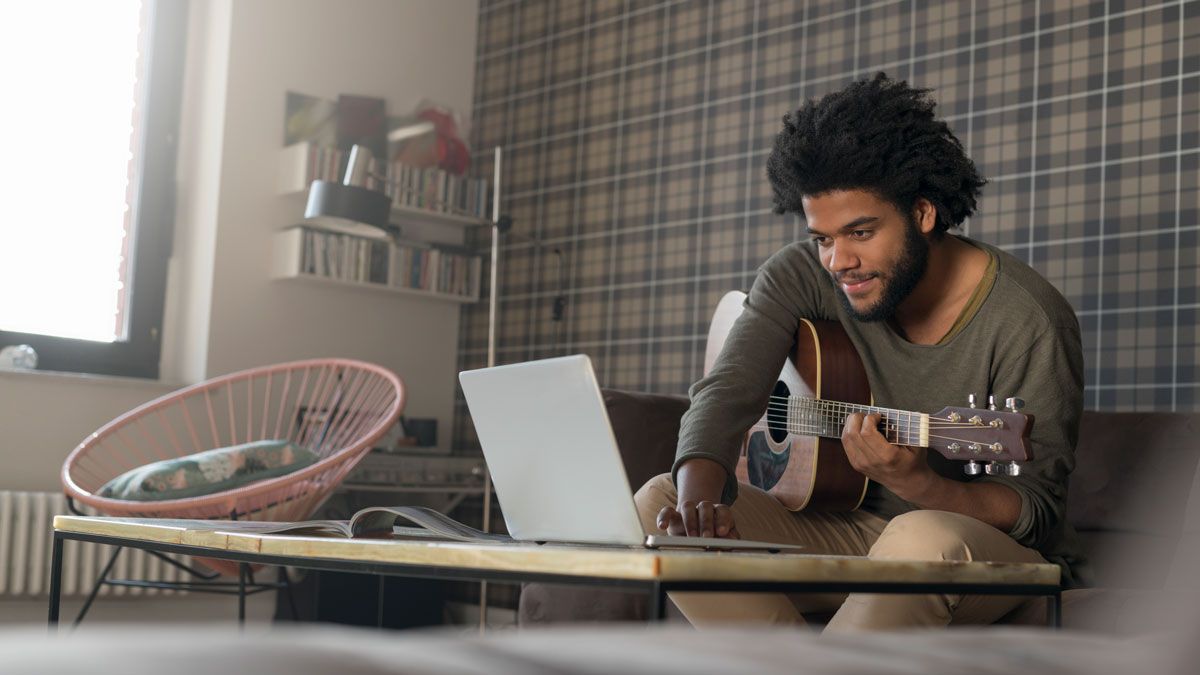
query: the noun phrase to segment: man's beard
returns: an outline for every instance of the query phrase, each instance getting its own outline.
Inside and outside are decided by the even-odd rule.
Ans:
[[[858,321],[875,322],[891,318],[900,304],[911,294],[925,273],[928,260],[929,244],[918,228],[914,219],[910,216],[906,230],[903,250],[895,266],[887,277],[880,277],[884,284],[881,297],[874,305],[861,312],[855,308],[838,281],[838,295],[846,312]]]

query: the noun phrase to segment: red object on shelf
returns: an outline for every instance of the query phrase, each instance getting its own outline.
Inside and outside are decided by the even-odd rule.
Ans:
[[[469,167],[470,160],[468,147],[459,134],[458,124],[451,110],[430,104],[421,104],[417,109],[416,118],[433,122],[434,131],[400,143],[392,159],[414,167],[429,167],[434,166],[456,175],[465,175]]]

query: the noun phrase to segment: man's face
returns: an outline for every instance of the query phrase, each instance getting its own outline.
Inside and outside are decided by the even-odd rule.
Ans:
[[[809,234],[817,242],[822,263],[835,280],[846,311],[859,321],[878,321],[892,317],[897,308],[911,293],[924,274],[930,245],[912,216],[901,213],[889,203],[864,190],[840,190],[802,199]]]

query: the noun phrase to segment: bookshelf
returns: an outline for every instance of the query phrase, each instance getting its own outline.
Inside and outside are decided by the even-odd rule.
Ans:
[[[367,187],[393,197],[392,220],[400,223],[416,221],[468,227],[490,224],[486,179],[467,179],[456,177],[435,169],[416,169],[395,163],[389,165],[372,159]],[[282,195],[301,195],[306,193],[311,182],[318,179],[340,182],[339,169],[345,162],[344,153],[336,148],[316,147],[306,141],[282,148],[279,159],[278,192]],[[469,216],[438,209],[439,204],[451,204],[458,210],[476,214]]]
[[[493,224],[486,216],[489,206],[487,180],[456,177],[435,169],[416,169],[398,164],[383,167],[381,162],[372,162],[367,187],[393,197],[390,220],[399,225],[405,233],[412,231],[418,236],[407,240],[393,241],[377,228],[338,220],[310,219],[285,228],[275,234],[273,278],[277,279],[412,296],[459,303],[479,301],[483,257],[460,246],[417,239],[432,226],[443,230]],[[293,197],[305,195],[312,180],[336,180],[344,159],[340,150],[299,143],[280,150],[277,193]]]
[[[297,225],[276,233],[274,278],[363,290],[400,294],[461,303],[475,302],[479,300],[482,266],[482,258],[461,248],[416,241],[395,242],[389,239],[361,236],[315,226]]]

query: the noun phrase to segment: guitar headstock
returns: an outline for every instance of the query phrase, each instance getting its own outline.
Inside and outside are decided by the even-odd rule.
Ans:
[[[963,461],[1013,462],[1024,462],[1032,459],[1029,437],[1034,417],[1018,412],[1020,405],[1014,405],[1008,410],[967,407],[947,407],[929,416],[929,434],[928,447],[938,452],[948,459]]]

